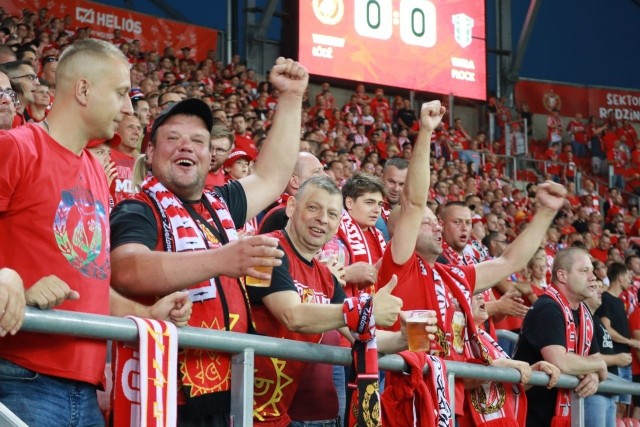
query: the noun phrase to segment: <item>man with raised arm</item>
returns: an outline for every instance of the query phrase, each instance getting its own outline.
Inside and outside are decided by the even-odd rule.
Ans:
[[[270,81],[280,95],[273,123],[253,173],[246,177],[210,191],[205,189],[205,179],[210,167],[212,114],[206,103],[196,99],[187,99],[172,106],[154,121],[146,161],[152,168],[135,199],[122,202],[111,216],[113,285],[124,293],[141,298],[153,298],[182,289],[189,289],[191,299],[194,303],[190,325],[212,329],[245,332],[252,330],[248,300],[239,277],[248,275],[267,280],[271,275],[258,272],[254,267],[280,265],[283,252],[276,248],[278,240],[263,236],[253,236],[238,241],[236,230],[241,227],[280,195],[292,173],[298,151],[302,98],[308,82],[308,75],[304,67],[289,59],[279,58],[270,73]],[[179,425],[227,426],[230,418],[230,354],[189,349],[180,354],[180,375],[184,393],[179,393]]]
[[[439,312],[437,342],[432,344],[432,351],[452,360],[463,361],[471,357],[479,357],[469,345],[474,342],[475,328],[471,314],[471,295],[488,288],[515,271],[522,269],[538,247],[542,235],[553,219],[556,211],[562,206],[565,189],[557,184],[547,183],[539,187],[538,196],[542,207],[524,232],[498,258],[471,266],[450,266],[434,263],[442,251],[442,228],[432,211],[426,207],[430,176],[429,165],[431,133],[437,125],[445,111],[437,100],[424,105],[421,114],[421,124],[398,210],[393,211],[388,222],[391,239],[379,270],[378,283],[383,283],[396,273],[399,285],[392,292],[403,300],[403,309],[433,309]],[[464,393],[461,380],[456,385],[456,415],[462,415]],[[465,345],[465,333],[471,338]]]

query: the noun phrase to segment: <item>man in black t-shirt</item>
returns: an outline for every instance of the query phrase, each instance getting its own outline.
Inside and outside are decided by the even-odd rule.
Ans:
[[[301,65],[289,59],[279,58],[270,73],[270,81],[280,94],[278,107],[269,133],[252,175],[211,191],[205,191],[204,184],[210,165],[213,117],[208,105],[198,99],[186,99],[172,106],[154,120],[145,161],[152,168],[135,199],[118,204],[111,217],[111,236],[112,286],[128,295],[143,299],[153,299],[177,290],[188,289],[193,305],[190,326],[246,332],[251,330],[248,303],[243,287],[237,278],[248,275],[268,280],[269,274],[258,272],[254,267],[280,265],[282,254],[275,239],[263,236],[253,236],[238,241],[236,230],[276,199],[282,192],[293,170],[298,150],[302,98],[308,82],[308,73]],[[179,354],[181,379],[184,393],[179,393],[178,425],[228,426],[230,422],[230,355],[213,352],[188,349]]]
[[[605,287],[600,280],[597,280],[598,288],[597,292],[592,296],[585,300],[585,302],[593,316],[594,324],[594,338],[598,343],[602,357],[608,367],[610,373],[617,374],[619,366],[628,366],[631,362],[631,353],[616,353],[614,350],[614,343],[606,328],[597,315],[596,311],[602,304],[603,294]],[[615,426],[616,418],[616,404],[613,399],[614,395],[607,393],[599,392],[585,399],[585,427]]]
[[[541,360],[545,360],[557,366],[563,373],[577,376],[582,379],[574,391],[581,397],[586,397],[595,393],[599,384],[607,375],[607,367],[599,352],[599,346],[594,338],[582,328],[592,322],[592,317],[582,302],[594,294],[597,287],[592,264],[588,253],[582,248],[568,248],[556,254],[552,270],[552,288],[538,299],[524,319],[514,358],[532,364]],[[527,427],[549,427],[554,416],[569,416],[568,409],[570,401],[564,393],[559,393],[557,389],[548,390],[538,387],[534,387],[527,392],[528,402]],[[575,334],[568,333],[571,322],[575,322]],[[569,347],[576,352],[570,352]]]
[[[640,349],[640,342],[631,338],[626,309],[620,295],[631,286],[631,279],[627,268],[624,264],[617,262],[610,264],[607,270],[607,276],[609,279],[609,288],[602,294],[602,304],[596,313],[606,328],[613,341],[613,348],[615,353],[630,353],[631,349]],[[630,359],[628,364],[624,366],[619,366],[611,372],[626,380],[632,381],[631,363]],[[627,394],[615,398],[619,402],[618,411],[621,417],[625,417],[627,412],[628,407],[631,403],[631,396]]]

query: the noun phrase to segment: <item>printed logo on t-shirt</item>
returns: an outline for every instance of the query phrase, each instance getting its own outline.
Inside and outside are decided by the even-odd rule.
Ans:
[[[318,292],[312,288],[305,284],[301,283],[294,279],[294,285],[295,285],[302,302],[303,303],[330,304],[330,300],[327,296],[322,293]]]
[[[86,277],[97,279],[104,279],[108,277],[110,268],[109,225],[106,208],[101,201],[95,199],[91,191],[80,186],[62,191],[60,201],[55,216],[53,227],[54,235],[59,249],[62,254],[72,266]]]

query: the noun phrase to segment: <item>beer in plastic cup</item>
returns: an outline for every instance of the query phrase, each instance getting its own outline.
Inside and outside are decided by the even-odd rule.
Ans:
[[[427,325],[427,320],[429,317],[429,311],[425,310],[413,310],[407,312],[406,322],[408,341],[408,346],[409,350],[414,352],[421,351],[430,351],[430,342],[427,331],[424,329]]]
[[[262,287],[269,287],[271,282],[270,278],[266,280],[264,279],[260,279],[250,276],[245,276],[245,283],[247,286]],[[265,273],[271,275],[273,270],[273,266],[255,266],[254,269],[260,272]]]

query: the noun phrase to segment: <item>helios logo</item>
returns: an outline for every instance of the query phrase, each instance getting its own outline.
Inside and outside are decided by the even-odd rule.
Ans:
[[[80,7],[76,7],[76,20],[77,20],[82,23],[89,24],[94,24],[95,22],[95,12],[93,9],[89,9]]]

